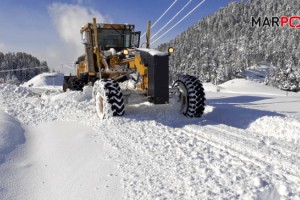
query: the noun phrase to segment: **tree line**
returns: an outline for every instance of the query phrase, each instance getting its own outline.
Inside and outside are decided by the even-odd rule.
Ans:
[[[5,54],[1,52],[0,53],[0,78],[1,82],[3,82],[15,84],[19,84],[27,81],[39,74],[45,72],[49,72],[49,68],[46,61],[40,61],[35,57],[29,54],[22,52],[12,53],[10,52]]]
[[[300,29],[292,29],[287,26],[283,27],[261,26],[252,26],[252,18],[264,17],[300,15],[299,4],[298,0],[247,0],[249,1],[232,2],[212,15],[205,18],[183,32],[174,39],[167,43],[162,44],[157,48],[162,51],[167,51],[167,48],[171,46],[175,48],[175,52],[170,61],[171,69],[170,80],[175,79],[178,74],[185,73],[193,74],[200,78],[203,82],[211,82],[215,84],[219,84],[234,78],[242,77],[244,70],[252,66],[262,64],[271,66],[265,80],[265,84],[272,85],[285,90],[300,91]]]

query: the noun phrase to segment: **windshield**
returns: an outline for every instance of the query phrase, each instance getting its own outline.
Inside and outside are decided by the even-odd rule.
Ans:
[[[98,36],[99,46],[100,46],[105,49],[113,48],[118,49],[128,48],[132,46],[131,43],[131,37],[132,33],[131,30],[127,30],[111,29],[102,29],[98,30]]]

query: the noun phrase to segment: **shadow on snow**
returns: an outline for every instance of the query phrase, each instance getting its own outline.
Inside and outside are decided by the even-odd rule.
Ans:
[[[241,107],[241,106],[254,105],[258,105],[260,104],[255,102],[268,99],[272,99],[267,97],[247,96],[236,96],[238,97],[233,97],[218,99],[212,99],[207,101],[207,104],[214,107],[212,111],[203,116],[203,120],[204,119],[208,120],[201,124],[203,125],[222,124],[242,129],[246,129],[253,122],[262,117],[269,116],[285,116],[279,113],[268,111],[261,110],[250,108]]]
[[[180,106],[179,104],[173,103],[162,105],[155,105],[147,103],[143,103],[134,105],[128,105],[126,109],[126,113],[124,117],[132,120],[141,121],[155,121],[160,124],[174,128],[181,128],[187,125],[194,125],[196,124],[201,126],[222,124],[242,129],[246,129],[251,123],[262,117],[267,116],[285,116],[275,112],[266,111],[250,108],[240,107],[242,106],[253,105],[258,104],[254,102],[268,99],[272,99],[267,97],[247,96],[237,96],[235,97],[222,98],[214,99],[210,99],[206,100],[206,105],[207,105],[205,113],[201,118],[188,118],[181,114],[179,110]]]

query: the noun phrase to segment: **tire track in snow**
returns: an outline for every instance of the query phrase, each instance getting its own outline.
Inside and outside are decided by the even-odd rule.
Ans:
[[[194,125],[190,125],[185,128],[187,134],[200,139],[216,147],[221,149],[226,150],[235,156],[251,161],[255,164],[267,169],[271,167],[280,168],[272,171],[279,176],[283,176],[282,174],[289,179],[294,182],[300,183],[300,170],[299,168],[300,164],[300,160],[296,159],[292,162],[290,162],[290,158],[281,154],[278,150],[278,157],[273,155],[273,149],[269,149],[265,144],[261,143],[261,141],[252,142],[248,139],[242,139],[242,137],[238,136],[231,131],[214,127],[203,127],[204,129],[196,131],[198,126]],[[249,134],[246,131],[245,134]]]
[[[297,146],[292,143],[284,143],[284,145],[278,143],[274,138],[266,137],[258,134],[251,131],[251,132],[240,129],[235,128],[223,125],[219,126],[209,126],[209,129],[216,130],[214,131],[222,133],[222,136],[229,136],[233,139],[238,143],[245,144],[251,144],[252,146],[256,146],[260,148],[266,148],[269,153],[270,154],[274,152],[275,152],[281,157],[283,156],[289,163],[294,162],[299,162],[300,160],[300,150]]]
[[[265,145],[271,151],[276,151],[281,154],[289,158],[289,159],[292,158],[294,163],[295,162],[300,161],[300,148],[297,148],[295,144],[282,141],[280,141],[280,144],[276,139],[268,137],[268,138],[255,132],[246,130],[238,129],[233,127],[223,125],[219,126],[210,126],[208,127],[215,130],[218,132],[224,133],[224,135],[229,135],[233,137],[238,139],[238,141],[240,141],[239,139],[244,140],[245,144],[247,141],[252,144],[258,146]]]
[[[145,126],[144,122],[139,128],[138,123],[130,120],[123,123],[126,126],[118,127],[119,132],[106,134],[113,142],[109,143],[116,145],[118,150],[122,152],[123,156],[127,155],[125,160],[121,161],[121,166],[126,172],[130,174],[129,179],[133,180],[133,183],[125,183],[126,187],[132,190],[132,186],[135,184],[134,190],[130,192],[128,198],[137,197],[147,199],[149,194],[142,191],[151,191],[152,194],[160,194],[160,197],[179,199],[185,197],[185,199],[202,198],[206,198],[204,194],[208,194],[215,197],[224,195],[223,198],[238,199],[240,194],[247,196],[251,199],[252,196],[242,189],[249,187],[248,182],[252,181],[253,174],[249,175],[253,167],[251,163],[255,164],[257,173],[275,180],[269,184],[281,179],[282,175],[270,176],[274,172],[264,173],[269,168],[270,164],[261,160],[251,159],[246,156],[242,159],[243,152],[233,152],[224,147],[224,143],[217,144],[207,140],[196,137],[192,132],[180,129],[172,128],[155,123],[149,123]],[[162,192],[162,186],[173,188],[170,191],[179,191],[179,194],[170,194]],[[238,184],[228,187],[230,179]],[[170,182],[181,186],[175,189]],[[202,134],[209,134],[210,130],[205,129]],[[222,194],[222,188],[225,188],[227,194]],[[149,181],[141,180],[140,176],[144,178]],[[201,130],[204,127],[196,127]],[[169,177],[174,177],[171,181]],[[118,119],[119,122],[124,119]],[[223,159],[227,160],[223,163]],[[254,185],[252,189],[255,190]],[[151,196],[153,198],[158,196]],[[202,190],[198,189],[202,187]]]
[[[232,131],[221,129],[214,127],[205,127],[205,129],[200,132],[196,131],[197,127],[196,125],[190,125],[189,127],[184,129],[188,132],[196,133],[201,133],[201,135],[197,135],[209,141],[221,144],[220,141],[222,141],[222,145],[225,149],[228,148],[236,151],[241,153],[240,154],[250,158],[254,158],[259,161],[263,163],[268,163],[273,164],[278,166],[278,165],[286,171],[291,173],[297,177],[300,175],[300,169],[296,166],[300,166],[300,160],[296,159],[292,162],[295,163],[291,165],[290,158],[284,155],[279,155],[276,157],[271,157],[273,149],[269,149],[262,141],[258,140],[255,142],[251,142],[247,139],[243,139]],[[205,132],[208,133],[210,134],[205,134]],[[281,152],[277,151],[278,154]],[[245,132],[245,134],[249,133]]]
[[[261,138],[261,142],[271,151],[275,151],[290,159],[293,163],[295,162],[299,162],[300,160],[300,149],[297,143],[292,142],[283,140],[278,140],[278,138],[275,138],[271,136],[263,136],[255,131],[251,130],[246,130],[247,136],[248,134],[250,138],[251,137]],[[233,130],[235,129],[233,128],[232,128]],[[219,127],[214,127],[217,128]]]
[[[129,129],[125,128],[126,131],[122,131],[118,132],[112,131],[105,136],[110,140],[110,144],[116,147],[121,155],[118,155],[118,158],[120,166],[126,173],[127,177],[124,183],[129,192],[127,198],[130,199],[134,198],[141,199],[151,199],[165,197],[171,198],[175,196],[180,199],[184,198],[184,194],[185,188],[183,182],[179,181],[181,177],[176,175],[176,162],[166,163],[166,160],[172,160],[172,157],[175,157],[174,152],[170,149],[165,152],[164,156],[158,154],[158,147],[165,147],[165,143],[163,139],[164,144],[160,144],[157,139],[149,140],[148,134],[152,134],[153,137],[157,137],[161,130],[161,129],[153,131],[151,125],[149,130],[145,130],[143,126],[142,127],[131,125],[133,129]],[[161,176],[165,176],[168,181],[161,180]],[[166,193],[162,188],[171,188]],[[166,176],[166,173],[171,173],[173,176]],[[147,124],[152,124],[151,122]],[[118,130],[124,130],[124,126],[123,129]]]

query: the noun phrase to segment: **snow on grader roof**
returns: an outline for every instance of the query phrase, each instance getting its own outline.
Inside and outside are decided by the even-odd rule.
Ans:
[[[136,50],[147,52],[151,55],[154,56],[165,56],[169,54],[170,53],[164,52],[162,52],[155,49],[140,48],[139,48]]]

